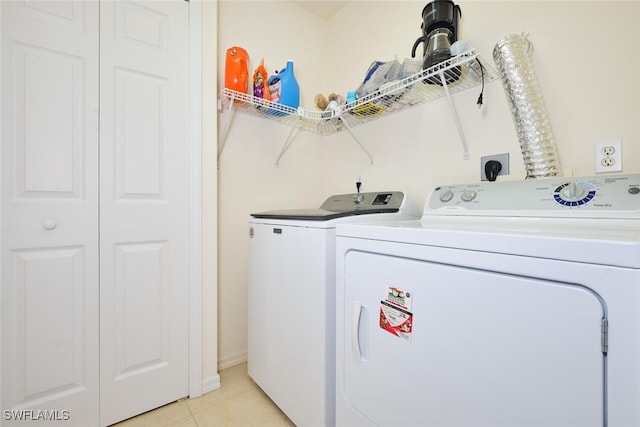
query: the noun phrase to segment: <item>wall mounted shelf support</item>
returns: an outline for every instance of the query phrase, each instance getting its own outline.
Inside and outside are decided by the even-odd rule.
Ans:
[[[290,145],[292,141],[292,137],[295,131],[300,129],[296,126],[293,126],[281,150],[281,151],[276,160],[276,166],[280,166],[280,161],[284,154],[286,152]],[[299,121],[303,120],[302,115],[299,119]]]
[[[374,161],[373,157],[356,136],[349,125],[347,121],[342,118],[340,115],[340,119],[349,133],[356,142],[368,157],[370,161],[370,164],[373,165]]]
[[[447,99],[450,110],[458,132],[459,137],[463,147],[463,156],[464,160],[469,160],[470,156],[467,142],[458,117],[457,112],[450,93],[444,72],[439,73],[441,83]]]
[[[222,130],[220,141],[220,145],[218,149],[217,157],[218,161],[218,168],[221,155],[224,149],[226,143],[226,139],[230,126],[231,119],[232,115],[232,111],[234,104],[234,99],[235,97],[233,93],[230,93],[231,98],[227,108],[223,125]]]

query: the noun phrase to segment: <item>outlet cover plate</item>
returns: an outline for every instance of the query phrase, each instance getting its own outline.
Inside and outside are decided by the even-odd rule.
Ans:
[[[620,140],[615,141],[609,141],[595,144],[595,160],[594,164],[596,173],[600,173],[617,172],[622,171],[622,145]]]
[[[486,156],[481,157],[481,163],[480,167],[481,171],[481,181],[488,181],[485,172],[485,165],[488,161],[495,160],[499,161],[502,165],[502,168],[498,175],[498,176],[505,175],[509,175],[509,153],[502,154]]]

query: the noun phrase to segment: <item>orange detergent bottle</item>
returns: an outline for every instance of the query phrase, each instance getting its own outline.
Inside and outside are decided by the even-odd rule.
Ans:
[[[226,50],[225,69],[225,88],[246,94],[247,94],[249,85],[249,75],[248,66],[249,58],[246,50],[241,47],[233,46]]]

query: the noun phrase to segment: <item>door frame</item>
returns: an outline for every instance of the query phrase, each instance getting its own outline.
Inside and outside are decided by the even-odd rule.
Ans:
[[[2,161],[2,154],[1,144],[3,143],[2,138],[2,107],[3,103],[0,101],[0,165]],[[0,278],[2,277],[3,271],[2,255],[1,252],[3,238],[2,233],[2,227],[0,227]],[[2,61],[0,56],[0,100],[2,99],[2,67]],[[2,8],[0,4],[0,47],[2,44]],[[2,391],[2,370],[0,367],[0,403],[3,402]],[[1,333],[2,329],[0,326],[0,354],[3,354],[2,343],[2,337]],[[2,220],[2,197],[0,197],[0,225]],[[2,285],[0,282],[0,308],[2,305]],[[2,175],[0,172],[0,193],[3,187],[2,179]]]
[[[189,397],[201,397],[203,387],[202,372],[202,201],[202,28],[202,0],[189,0],[189,5],[189,144],[189,162],[190,178],[189,191],[190,195],[189,218],[189,366]]]
[[[189,397],[197,397],[201,395],[203,390],[202,367],[202,236],[202,96],[202,27],[201,23],[202,11],[202,0],[188,0],[189,4],[189,115],[189,133],[188,140],[190,180],[189,187],[189,283],[188,287],[189,297],[189,365],[188,369],[189,391]],[[0,6],[0,43],[2,39],[2,10]],[[2,106],[0,102],[0,118],[2,117]],[[0,276],[3,266],[0,258]],[[0,335],[0,353],[2,350],[2,341]],[[0,403],[2,400],[2,393],[0,388]],[[0,66],[0,80],[2,77],[2,70]],[[0,218],[2,209],[0,198]],[[0,243],[3,237],[0,230]],[[3,377],[0,371],[0,384]],[[2,125],[2,120],[0,119],[0,132]],[[0,189],[2,184],[0,176]],[[0,287],[0,300],[2,295]]]

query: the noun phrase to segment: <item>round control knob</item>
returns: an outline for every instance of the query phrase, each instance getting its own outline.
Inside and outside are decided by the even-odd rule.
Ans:
[[[353,196],[353,199],[354,203],[358,204],[358,205],[362,204],[364,200],[364,196],[361,194],[357,194]]]
[[[454,196],[454,194],[451,190],[447,190],[440,194],[439,200],[445,203],[451,201]]]
[[[475,199],[477,194],[475,191],[471,190],[466,190],[462,193],[461,198],[462,200],[466,202],[469,202]]]
[[[45,230],[50,230],[48,231],[55,229],[57,225],[55,221],[52,219],[48,219],[44,220],[42,225]]]
[[[556,188],[553,195],[555,201],[561,205],[569,207],[577,207],[582,206],[590,202],[596,195],[597,189],[593,184],[587,181],[569,181]]]
[[[568,201],[575,201],[583,199],[586,194],[588,193],[588,189],[579,183],[571,181],[561,190],[560,194],[562,198]]]

